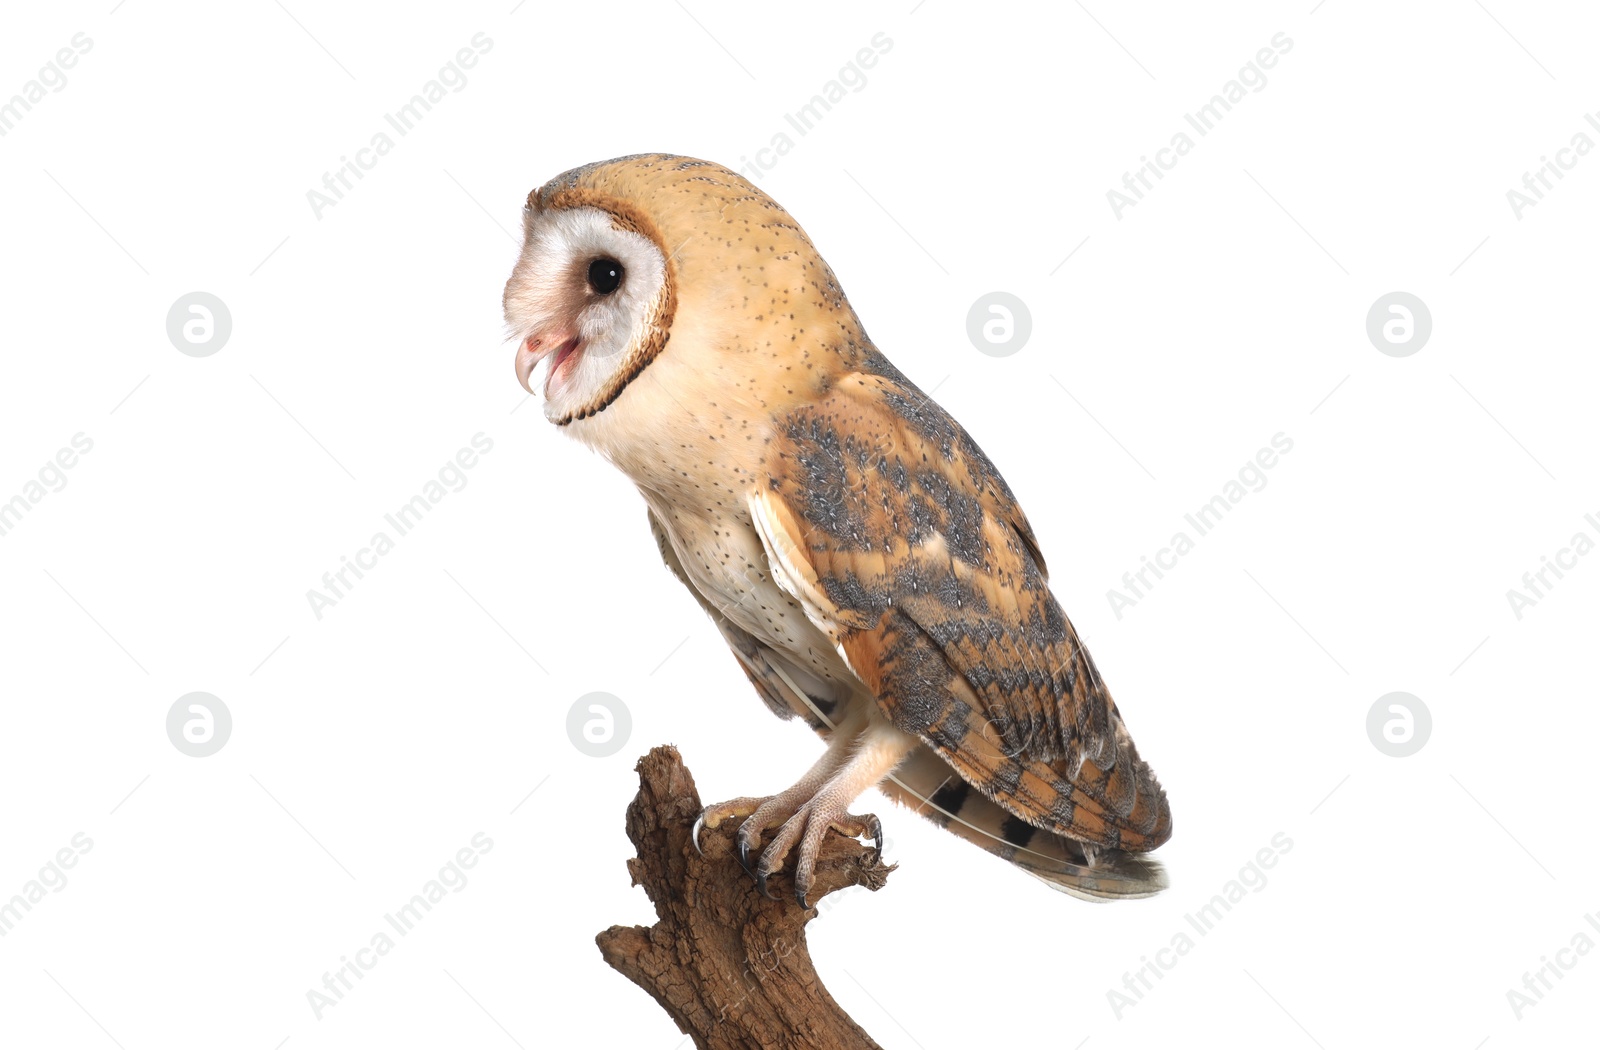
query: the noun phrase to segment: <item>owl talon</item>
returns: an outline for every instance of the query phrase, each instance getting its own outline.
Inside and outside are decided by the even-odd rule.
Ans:
[[[855,815],[803,795],[810,787],[803,784],[772,798],[743,798],[705,808],[692,828],[696,848],[700,850],[699,835],[704,828],[715,828],[726,819],[744,818],[734,836],[734,853],[745,872],[755,881],[758,891],[769,900],[778,900],[768,883],[772,875],[780,871],[791,852],[797,853],[793,898],[804,909],[808,909],[817,852],[829,828],[853,837],[870,836],[880,857],[883,846],[882,824],[875,815]],[[762,850],[763,834],[770,828],[778,829]]]
[[[874,841],[874,850],[877,858],[881,859],[884,846],[884,839],[881,821],[874,814],[866,814],[861,819],[865,826],[861,834],[871,834]]]
[[[701,834],[706,828],[715,829],[727,820],[747,817],[756,812],[766,800],[759,798],[739,798],[727,802],[703,807],[692,827],[691,837],[697,851],[703,858],[704,852],[700,839]],[[740,827],[738,835],[742,864],[750,871],[746,857],[749,847],[745,831],[746,820]]]
[[[750,844],[742,829],[737,839],[736,851],[740,863],[746,874],[759,882],[763,881],[750,862]]]

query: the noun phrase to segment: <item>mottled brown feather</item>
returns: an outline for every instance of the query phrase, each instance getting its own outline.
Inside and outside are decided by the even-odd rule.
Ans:
[[[1147,764],[1143,763],[1094,664],[1048,588],[1036,539],[1017,502],[991,462],[955,421],[876,354],[866,354],[862,369],[843,377],[817,401],[791,410],[780,421],[767,458],[768,491],[755,500],[758,523],[789,585],[898,727],[921,738],[977,789],[1029,824],[1086,842],[1131,851],[1153,850],[1171,835],[1171,818],[1165,795]]]

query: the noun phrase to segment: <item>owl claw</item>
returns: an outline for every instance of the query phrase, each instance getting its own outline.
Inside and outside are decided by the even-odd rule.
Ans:
[[[736,836],[737,855],[746,873],[755,880],[760,893],[769,900],[777,900],[768,887],[767,881],[775,866],[768,864],[770,850],[763,852],[758,862],[753,866],[750,860],[751,849],[759,840],[760,831],[752,826],[753,820],[746,819]]]
[[[762,799],[739,799],[731,802],[704,807],[691,828],[691,838],[700,857],[705,855],[700,842],[701,833],[706,827],[715,828],[725,820],[735,817],[749,816],[768,800]],[[759,839],[760,830],[747,818],[741,824],[735,835],[735,853],[743,869],[757,884],[762,894],[770,899],[775,899],[765,884],[769,872],[762,872],[751,862],[751,850]]]
[[[744,871],[752,878],[762,881],[750,861],[750,846],[746,837],[741,833],[737,838],[736,852],[740,863]]]
[[[852,837],[871,836],[877,853],[881,857],[883,842],[881,823],[876,816],[839,813],[837,817],[828,816],[829,808],[813,802],[807,804],[781,826],[762,854],[757,870],[759,887],[766,893],[766,875],[781,868],[791,851],[797,856],[794,872],[794,899],[802,909],[809,909],[809,892],[813,885],[817,856],[824,837],[830,829]]]
[[[874,841],[874,849],[877,856],[881,861],[884,845],[884,839],[881,821],[874,815],[869,814],[862,819],[867,822]]]
[[[715,828],[728,818],[744,817],[734,835],[734,852],[743,870],[753,879],[759,892],[769,900],[778,900],[769,885],[770,877],[782,868],[790,853],[798,848],[793,897],[802,909],[810,909],[809,898],[817,852],[827,831],[832,829],[854,837],[870,836],[880,858],[884,842],[881,822],[874,815],[855,815],[802,797],[803,785],[772,798],[744,798],[704,808],[694,825],[691,834],[697,850],[701,850],[699,835],[706,828]],[[761,848],[764,831],[776,825],[777,830],[771,841]]]
[[[766,799],[741,798],[724,803],[706,806],[700,812],[692,827],[691,836],[696,849],[702,857],[705,855],[700,840],[701,833],[707,828],[716,829],[726,820],[745,817],[752,814]],[[744,843],[742,836],[739,841]]]

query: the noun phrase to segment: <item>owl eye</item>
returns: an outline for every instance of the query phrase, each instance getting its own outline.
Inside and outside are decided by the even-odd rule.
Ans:
[[[592,262],[588,270],[588,284],[593,291],[601,295],[609,295],[619,287],[624,274],[624,269],[618,261],[608,258],[601,258]]]

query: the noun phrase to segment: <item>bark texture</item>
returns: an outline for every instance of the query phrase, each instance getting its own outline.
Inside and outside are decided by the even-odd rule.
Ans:
[[[777,900],[765,899],[738,862],[733,836],[737,821],[701,831],[702,856],[691,841],[691,830],[702,807],[692,776],[674,746],[656,747],[637,764],[641,788],[626,812],[626,831],[638,854],[628,864],[634,885],[643,886],[660,920],[651,928],[614,926],[598,935],[597,943],[606,962],[655,998],[700,1050],[876,1050],[879,1045],[842,1010],[825,989],[809,958],[804,929],[829,894],[851,886],[880,889],[893,866],[884,866],[876,850],[838,834],[828,835],[818,857],[811,909],[802,910],[792,894],[792,883],[786,872],[773,875],[768,884]]]

